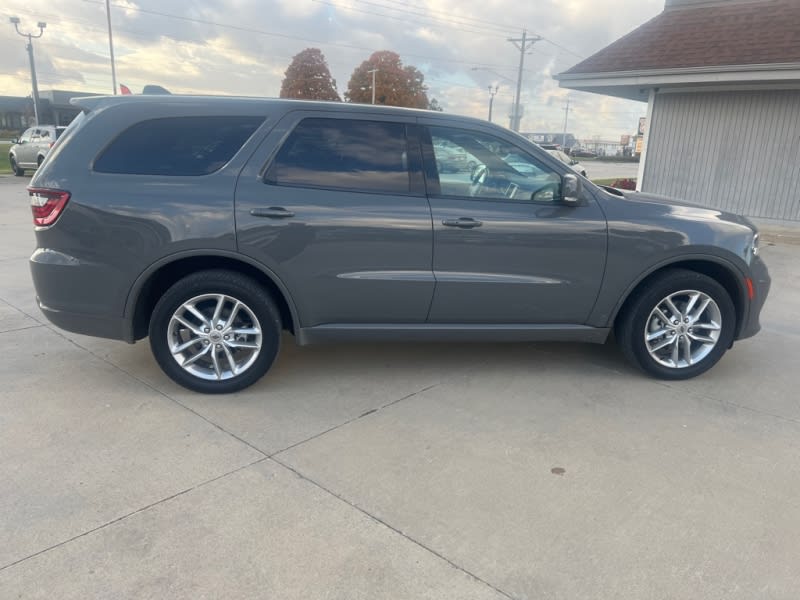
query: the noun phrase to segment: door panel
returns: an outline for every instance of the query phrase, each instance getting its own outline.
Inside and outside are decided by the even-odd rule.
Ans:
[[[604,214],[587,192],[578,206],[567,206],[558,201],[561,174],[571,172],[549,157],[538,157],[536,149],[523,146],[515,139],[487,130],[477,132],[479,143],[471,144],[469,136],[449,135],[448,128],[431,128],[423,136],[423,153],[434,227],[434,270],[436,288],[429,318],[431,323],[538,323],[583,324],[592,309],[602,281],[606,255],[607,229]],[[463,193],[465,183],[452,173],[439,174],[431,158],[435,156],[433,144],[443,138],[461,144],[480,168],[460,177],[468,182],[471,196]],[[488,174],[481,179],[484,167]]]
[[[605,220],[596,204],[581,207],[549,206],[502,202],[431,198],[435,246],[434,272],[437,283],[429,321],[437,323],[583,323],[591,310],[598,292],[605,264],[606,236]],[[467,229],[442,225],[444,221],[466,218],[482,222],[480,226]]]
[[[293,156],[291,165],[281,166],[285,149],[304,131],[297,127],[304,119],[343,120],[342,113],[301,112],[296,110],[283,118],[251,159],[239,179],[236,195],[237,238],[239,250],[265,264],[279,276],[294,300],[303,327],[337,323],[421,323],[425,321],[433,294],[431,214],[423,189],[419,148],[414,136],[402,158],[410,174],[406,193],[391,193],[375,190],[382,183],[366,170],[342,169],[331,175],[333,167],[347,149],[331,152],[324,147],[331,140],[330,131],[321,133],[308,148],[286,150],[285,157]],[[340,139],[350,131],[373,127],[364,122],[391,122],[404,127],[413,123],[413,119],[388,118],[378,112],[344,120],[361,122],[335,132]],[[326,178],[341,183],[343,187],[362,185],[374,191],[367,193],[350,189],[324,189]],[[273,147],[287,138],[268,168],[264,168]],[[390,185],[399,179],[397,170],[381,176]],[[374,153],[394,154],[396,147],[376,149]],[[280,184],[281,179],[300,183],[294,185]],[[362,141],[370,136],[358,134]]]

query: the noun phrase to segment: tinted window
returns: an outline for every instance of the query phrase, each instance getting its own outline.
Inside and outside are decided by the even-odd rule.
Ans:
[[[140,122],[124,131],[107,147],[95,162],[94,170],[107,173],[183,176],[194,176],[205,175],[218,170],[228,162],[263,121],[264,117],[217,116],[213,117],[186,117],[157,119]]]
[[[302,121],[291,134],[279,151],[267,174],[266,181],[278,185],[316,187],[390,193],[409,193],[409,173],[407,163],[405,125],[400,123],[337,119],[310,118]]]
[[[554,202],[560,195],[561,177],[538,161],[525,150],[500,138],[479,132],[442,127],[429,127],[439,179],[441,196],[470,197],[478,199],[491,199],[536,202]]]

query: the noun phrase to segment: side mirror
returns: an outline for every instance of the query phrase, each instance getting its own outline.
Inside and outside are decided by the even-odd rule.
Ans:
[[[562,178],[562,203],[569,205],[574,205],[579,204],[582,185],[577,174],[565,174]]]

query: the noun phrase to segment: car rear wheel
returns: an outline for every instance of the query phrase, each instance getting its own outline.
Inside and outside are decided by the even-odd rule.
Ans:
[[[678,380],[691,378],[705,372],[716,364],[732,344],[735,332],[736,318],[735,307],[726,289],[712,278],[692,271],[673,269],[656,276],[649,284],[630,304],[618,320],[616,334],[623,353],[629,361],[649,374],[662,379]]]
[[[25,173],[23,169],[18,166],[14,157],[9,155],[9,162],[12,170],[15,176],[24,176]]]
[[[190,275],[174,284],[157,303],[151,318],[149,332],[151,349],[162,370],[177,383],[189,389],[203,393],[231,393],[245,388],[254,383],[268,371],[275,359],[280,345],[281,324],[280,313],[266,290],[249,278],[234,272],[219,270],[209,270]]]

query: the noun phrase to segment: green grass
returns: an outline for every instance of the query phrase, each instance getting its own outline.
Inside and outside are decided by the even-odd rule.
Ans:
[[[0,142],[0,174],[10,174],[12,173],[8,158],[9,151],[11,144],[6,142]]]

